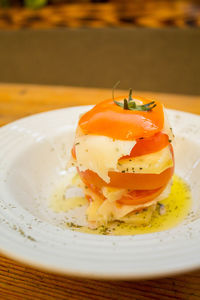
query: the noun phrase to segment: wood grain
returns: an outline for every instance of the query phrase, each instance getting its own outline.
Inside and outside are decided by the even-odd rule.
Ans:
[[[195,300],[200,299],[200,271],[197,271],[182,275],[154,280],[145,280],[136,282],[130,281],[105,281],[75,278],[50,273],[41,271],[14,261],[2,255],[0,258],[0,299],[24,300],[29,299],[70,299],[74,300],[87,299],[101,300],[106,299],[134,299],[138,300],[157,299],[184,299]],[[43,111],[76,105],[91,104],[110,97],[112,91],[105,89],[97,89],[66,87],[56,87],[25,85],[12,85],[0,84],[0,124],[3,125],[24,116]],[[200,97],[163,94],[153,93],[135,92],[135,94],[147,95],[155,97],[161,100],[168,107],[200,114]],[[118,95],[127,93],[124,91],[117,91]]]
[[[40,112],[71,106],[79,105],[94,104],[98,102],[112,97],[112,93],[111,89],[99,89],[75,87],[64,87],[28,85],[0,84],[0,125],[3,125],[19,118]],[[200,96],[191,96],[170,94],[166,94],[150,92],[142,92],[136,91],[134,95],[141,95],[152,98],[152,97],[158,99],[166,105],[166,107],[190,112],[200,114]],[[116,90],[116,95],[126,95],[129,91]]]
[[[198,271],[179,276],[171,277],[155,280],[148,280],[136,282],[130,281],[102,281],[74,278],[52,274],[31,268],[18,263],[4,257],[5,256],[0,256],[0,291],[1,299],[86,299],[93,299],[97,300],[110,299],[136,299],[140,300],[147,299],[189,299],[193,300],[200,299],[200,272]]]

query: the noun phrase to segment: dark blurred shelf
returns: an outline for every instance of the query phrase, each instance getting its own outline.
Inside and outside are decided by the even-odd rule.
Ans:
[[[144,0],[136,1],[124,0],[114,0],[100,3],[95,1],[81,1],[73,3],[60,3],[48,5],[38,10],[33,10],[20,7],[4,8],[0,8],[0,29],[34,28],[39,29],[62,27],[68,27],[72,28],[83,27],[133,27],[133,26],[157,28],[170,27],[200,27],[200,2],[193,0],[164,0],[166,1],[150,0],[146,1]]]

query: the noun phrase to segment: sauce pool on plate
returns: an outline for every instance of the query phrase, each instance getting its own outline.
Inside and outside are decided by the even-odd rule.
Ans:
[[[88,226],[80,226],[78,220],[75,222],[66,222],[66,227],[76,231],[93,234],[112,235],[131,235],[152,233],[170,229],[176,226],[181,223],[188,214],[190,210],[191,206],[191,195],[190,190],[187,184],[179,176],[175,175],[173,177],[173,182],[170,194],[167,198],[159,202],[152,216],[151,220],[148,225],[134,225],[117,221],[112,222],[105,225],[101,225],[100,227],[92,229]],[[66,187],[63,183],[58,186],[52,195],[51,200],[50,208],[56,212],[67,212],[81,206],[87,206],[87,202],[86,198],[82,197],[78,197],[64,198],[64,192]],[[148,217],[147,214],[149,212],[145,211],[141,214],[140,212],[140,219]]]

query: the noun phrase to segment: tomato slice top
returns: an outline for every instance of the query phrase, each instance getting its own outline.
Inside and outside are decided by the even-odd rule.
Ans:
[[[168,145],[169,145],[169,139],[168,135],[161,132],[159,132],[154,135],[154,136],[146,138],[138,139],[137,138],[135,146],[132,149],[130,155],[122,157],[123,159],[126,158],[135,157],[152,153],[159,151]]]
[[[98,104],[93,108],[82,116],[79,121],[79,125],[82,130],[84,134],[90,134],[101,135],[111,137],[114,139],[125,140],[134,140],[142,137],[145,138],[151,137],[162,130],[164,125],[164,115],[163,108],[162,104],[157,101],[155,101],[156,106],[150,111],[126,110],[115,104],[113,100],[109,99],[102,102]],[[141,101],[141,104],[146,104],[152,101],[151,100],[140,97],[135,98],[135,100]],[[116,98],[119,102],[125,98],[119,97],[121,98]]]

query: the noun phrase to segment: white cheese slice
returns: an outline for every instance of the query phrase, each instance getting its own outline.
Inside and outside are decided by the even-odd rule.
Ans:
[[[126,159],[122,159],[118,162],[121,157],[129,154],[132,148],[135,144],[134,140],[133,142],[116,140],[114,142],[112,139],[102,136],[97,136],[90,135],[86,136],[83,136],[76,139],[76,154],[77,160],[73,162],[73,166],[75,164],[79,167],[80,171],[84,171],[88,169],[93,171],[97,173],[105,182],[109,183],[110,179],[107,172],[112,171],[126,173],[132,173],[159,174],[168,168],[173,167],[173,161],[171,152],[169,146],[166,147],[156,152],[144,155]]]
[[[171,152],[169,146],[167,146],[159,151],[152,153],[126,159],[121,159],[118,163],[118,170],[119,172],[130,173],[136,173],[155,174],[159,174],[168,168],[172,167],[173,165],[173,161]]]
[[[90,203],[86,213],[88,221],[91,222],[102,223],[106,223],[110,221],[119,220],[120,220],[132,212],[133,212],[140,209],[152,206],[153,205],[157,203],[156,199],[145,204],[141,205],[120,205],[115,202],[110,202],[108,199],[104,201],[99,200],[101,199],[96,199],[93,197],[94,200]]]
[[[112,218],[115,220],[119,220],[125,216],[133,211],[139,210],[139,209],[148,207],[156,203],[156,201],[155,199],[153,200],[141,205],[125,205],[119,204],[115,202],[110,202],[109,200],[105,200],[101,205],[98,210],[98,214],[102,216],[103,219],[109,220]]]
[[[87,190],[87,194],[91,194],[90,195],[93,200],[92,203],[91,201],[87,210],[87,217],[89,222],[105,223],[114,220],[123,220],[123,218],[132,212],[139,210],[143,208],[147,208],[156,205],[157,202],[167,198],[170,193],[171,189],[172,181],[170,181],[163,192],[157,197],[151,201],[148,202],[144,204],[136,205],[125,205],[119,204],[115,201],[111,201],[116,197],[116,188],[109,188],[109,197],[111,197],[103,201],[102,199],[101,199],[95,194],[90,190]],[[118,196],[116,200],[120,200]],[[119,189],[119,194],[121,191],[121,189]]]
[[[119,200],[123,195],[127,193],[127,189],[116,188],[114,187],[104,186],[102,189],[102,193],[105,198],[109,200],[109,202],[111,202]]]
[[[75,138],[75,146],[77,163],[80,171],[84,171],[88,169],[96,173],[107,183],[111,182],[108,174],[109,171],[118,171],[117,167],[117,163],[120,157],[127,155],[129,155],[132,149],[136,143],[136,141],[113,140],[113,139],[105,136],[89,135],[84,135]]]

